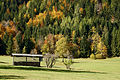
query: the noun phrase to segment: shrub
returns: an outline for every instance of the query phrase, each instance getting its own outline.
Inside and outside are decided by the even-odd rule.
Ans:
[[[108,57],[106,55],[102,55],[103,59],[106,59]]]
[[[67,56],[67,58],[63,58],[63,62],[62,60],[63,64],[67,67],[65,68],[71,70],[70,66],[73,64],[72,57],[72,55],[68,55],[70,56]]]
[[[46,64],[47,69],[48,68],[52,68],[55,64],[57,57],[55,54],[46,53],[48,54],[44,54],[44,60]]]
[[[90,57],[92,59],[105,59],[106,57],[101,54],[95,54],[97,55],[91,54]]]
[[[93,54],[91,54],[90,57],[92,59],[96,59],[96,56]]]
[[[103,58],[102,54],[96,54],[96,59],[103,59]]]
[[[35,48],[31,50],[30,54],[37,54],[37,52],[36,48]]]

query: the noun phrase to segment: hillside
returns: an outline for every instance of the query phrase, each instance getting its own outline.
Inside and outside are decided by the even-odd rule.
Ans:
[[[120,55],[120,14],[119,16],[120,10],[120,0],[0,0],[0,54],[5,54],[9,55],[14,52],[21,53],[33,53],[31,52],[38,54],[50,52],[55,54],[56,50],[59,52],[59,47],[64,46],[65,51],[69,51],[74,57],[80,57],[85,58],[90,57],[91,54],[100,54],[104,57],[108,56],[109,57],[119,57]],[[64,44],[62,45],[59,44]]]

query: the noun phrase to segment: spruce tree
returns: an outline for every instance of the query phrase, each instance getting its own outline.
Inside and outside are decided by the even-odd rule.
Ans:
[[[111,47],[112,51],[112,55],[115,56],[116,56],[117,48],[116,50],[117,44],[116,43],[117,35],[117,31],[115,25],[113,28],[112,34],[111,32],[112,36]]]
[[[117,31],[117,39],[116,37],[117,41],[116,39],[117,43],[117,49],[116,56],[119,57],[120,55],[120,26],[119,29]]]
[[[33,49],[35,45],[34,44],[31,40],[31,28],[29,26],[28,29],[25,30],[24,37],[24,41],[23,42],[25,47],[26,53],[28,53],[29,54],[31,50],[32,49]]]
[[[88,41],[87,40],[86,36],[83,36],[81,41],[80,42],[80,57],[85,58],[86,58],[90,55],[89,50],[90,52],[90,45]]]
[[[73,36],[73,43],[77,44],[77,33],[75,32]]]
[[[22,36],[21,32],[18,32],[15,38],[16,42],[15,43],[17,46],[19,51],[16,51],[21,53],[22,51],[23,44],[22,46],[23,42],[22,41]]]
[[[7,44],[7,50],[6,51],[7,55],[11,55],[12,51],[13,52],[12,48],[13,44],[13,38],[12,33],[9,37]]]
[[[6,46],[2,39],[0,37],[0,56],[1,54],[4,55],[6,54]]]
[[[16,53],[21,53],[20,48],[16,39],[17,38],[14,38],[13,45],[13,52]]]
[[[29,28],[25,30],[24,37],[24,44],[26,53],[30,53],[29,49],[29,45],[31,44],[29,44],[31,33],[30,32],[30,28]]]
[[[3,40],[5,44],[7,44],[9,37],[7,32],[6,31],[4,37],[3,35]]]
[[[103,40],[105,45],[106,45],[108,52],[108,57],[112,56],[112,55],[110,51],[110,34],[108,29],[105,25],[103,32],[102,38]]]

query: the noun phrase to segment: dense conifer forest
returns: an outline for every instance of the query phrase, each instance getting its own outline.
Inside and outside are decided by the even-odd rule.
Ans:
[[[76,58],[87,58],[91,56],[92,57],[95,55],[99,57],[105,58],[108,57],[119,57],[120,55],[120,4],[120,0],[0,0],[0,54],[3,55],[11,55],[11,53],[22,53],[33,54],[31,53],[40,54],[44,54],[49,53],[58,55],[63,56],[65,56],[65,54],[71,54]]]

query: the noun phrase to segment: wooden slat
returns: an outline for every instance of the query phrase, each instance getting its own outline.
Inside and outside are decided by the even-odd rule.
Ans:
[[[43,55],[33,54],[17,54],[13,53],[12,56],[16,56],[16,57],[18,56],[21,57],[19,56],[24,57],[43,57]]]

